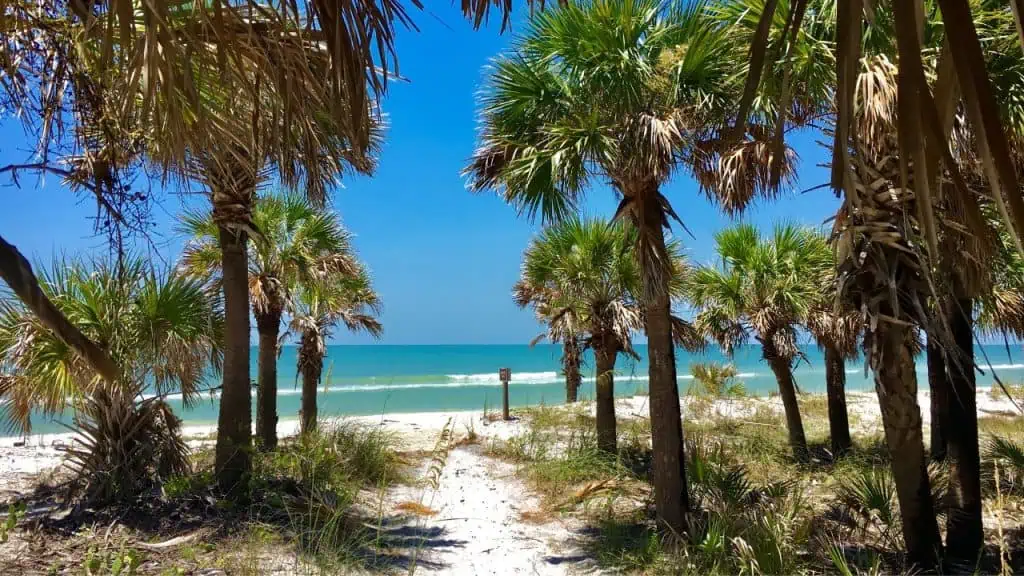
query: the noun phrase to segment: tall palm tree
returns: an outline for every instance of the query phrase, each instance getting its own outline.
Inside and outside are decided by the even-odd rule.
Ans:
[[[524,253],[520,279],[513,290],[518,302],[539,301],[554,325],[570,321],[578,331],[586,335],[585,346],[593,350],[596,364],[596,421],[598,448],[610,453],[616,453],[616,423],[614,403],[614,371],[618,353],[624,353],[636,357],[632,344],[632,334],[643,328],[641,307],[642,275],[633,251],[636,233],[635,229],[605,221],[571,218],[548,227],[533,241]]]
[[[818,78],[797,84],[797,88],[813,87],[806,100],[835,105],[830,131],[834,137],[831,185],[845,201],[835,221],[840,298],[866,316],[865,353],[875,376],[898,493],[909,560],[926,569],[943,553],[925,463],[913,357],[917,345],[916,326],[926,329],[932,348],[956,351],[963,367],[972,364],[969,312],[973,288],[960,276],[961,289],[943,293],[931,270],[947,267],[949,256],[967,251],[976,262],[986,261],[985,244],[990,232],[978,206],[992,200],[1014,239],[1021,236],[1024,211],[1007,136],[1016,143],[1021,114],[1015,106],[998,105],[1020,78],[1014,66],[999,66],[1001,55],[1020,56],[1019,33],[1004,5],[988,2],[904,2],[881,6],[866,25],[858,2],[772,2],[756,6],[745,19],[753,59],[743,103],[757,95],[776,99],[777,140],[781,142],[792,123],[785,118],[789,97],[784,90],[773,90],[777,79]],[[975,558],[981,532],[980,495],[977,489],[977,443],[971,378],[959,378],[962,421],[947,428],[959,430],[961,463],[953,475],[954,510],[947,516],[950,557],[970,562]],[[940,314],[928,314],[928,302],[949,302],[950,295],[959,303],[940,306]],[[742,105],[735,124],[740,128],[748,121]],[[990,82],[989,76],[1015,79],[1004,85]],[[787,57],[760,65],[771,52]],[[836,62],[834,73],[821,63]],[[983,54],[979,36],[989,45]],[[945,317],[957,309],[959,318]],[[952,122],[958,112],[965,120]]]
[[[653,475],[658,522],[670,531],[681,532],[688,503],[671,317],[670,260],[663,232],[677,215],[660,190],[681,160],[693,168],[707,168],[717,156],[717,131],[709,130],[737,90],[732,82],[734,53],[726,30],[707,19],[703,3],[665,4],[652,0],[597,0],[565,5],[536,14],[509,52],[494,61],[481,103],[483,127],[478,147],[466,171],[473,191],[492,189],[525,214],[556,222],[567,217],[595,176],[606,178],[622,201],[615,217],[628,220],[638,229],[636,252],[642,272],[650,364],[650,403],[653,446]],[[730,188],[740,204],[754,193],[773,189],[779,182],[754,169],[758,142],[741,142],[741,154],[729,156],[732,169],[708,174],[735,178]]]
[[[797,389],[793,373],[793,363],[801,354],[797,342],[797,329],[805,324],[819,294],[820,281],[831,262],[831,252],[823,235],[810,229],[787,225],[776,226],[771,237],[763,238],[757,228],[749,224],[741,224],[716,233],[716,250],[721,260],[720,266],[703,266],[696,269],[689,281],[688,295],[697,312],[695,328],[711,337],[729,354],[752,336],[760,343],[763,357],[775,374],[785,411],[790,444],[795,458],[802,459],[807,456],[807,445],[797,399]]]
[[[283,315],[294,307],[293,295],[302,285],[316,283],[325,275],[354,272],[357,266],[348,234],[334,211],[313,206],[305,197],[291,192],[260,197],[254,202],[252,220],[260,233],[248,253],[248,281],[250,302],[259,337],[256,434],[264,449],[273,449],[277,442],[277,363]],[[182,253],[181,267],[191,273],[221,283],[221,252],[216,224],[210,215],[192,212],[182,216],[182,228],[193,238]]]
[[[180,436],[179,420],[165,401],[170,394],[180,394],[186,407],[199,399],[199,388],[211,369],[218,370],[221,362],[222,317],[218,302],[196,281],[175,273],[154,273],[143,258],[129,256],[124,262],[55,260],[37,279],[52,303],[90,339],[101,343],[120,368],[119,380],[110,382],[47,328],[28,307],[8,291],[0,301],[0,362],[4,367],[0,380],[3,416],[19,431],[29,432],[33,412],[55,417],[72,410],[75,435],[68,453],[75,481],[70,485],[90,502],[130,501],[159,481],[188,470],[187,447]]]
[[[303,17],[283,7],[215,4],[199,9],[190,4],[172,2],[138,12],[123,4],[128,13],[141,19],[122,20],[120,16],[77,13],[71,7],[71,33],[57,31],[59,54],[67,55],[70,69],[79,76],[104,78],[94,98],[98,112],[91,115],[125,135],[126,150],[114,150],[129,158],[141,157],[163,169],[166,176],[198,180],[209,193],[222,251],[225,333],[222,399],[219,405],[216,463],[218,482],[225,492],[239,487],[250,466],[251,430],[251,397],[249,363],[248,239],[261,235],[252,218],[252,203],[261,182],[275,174],[287,188],[302,189],[315,204],[322,204],[327,190],[345,170],[372,171],[373,163],[369,156],[374,145],[378,115],[372,113],[365,88],[366,72],[346,82],[356,100],[343,100],[339,82],[338,52],[330,52],[328,45],[343,50],[338,38],[326,40],[322,31],[304,26]],[[100,38],[91,34],[116,19],[121,25]],[[160,82],[141,82],[137,72],[154,73]],[[52,7],[59,28],[65,7]],[[105,165],[112,173],[121,159],[116,157]],[[94,6],[101,12],[112,4]],[[201,40],[194,33],[204,28]]]
[[[318,416],[316,396],[322,373],[327,343],[334,329],[339,323],[351,331],[365,331],[375,338],[381,337],[383,327],[377,318],[381,309],[380,297],[373,291],[370,274],[360,265],[354,272],[338,273],[323,277],[321,281],[305,284],[299,290],[295,308],[288,332],[299,336],[300,342],[297,359],[297,369],[302,378],[300,423],[302,433],[306,434],[315,428]]]

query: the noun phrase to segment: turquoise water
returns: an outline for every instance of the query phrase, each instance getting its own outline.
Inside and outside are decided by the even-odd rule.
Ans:
[[[560,348],[556,345],[495,345],[407,346],[329,346],[318,401],[321,415],[367,415],[397,412],[464,410],[500,407],[501,392],[497,374],[500,367],[511,368],[510,402],[515,406],[543,403],[556,404],[564,401],[564,381],[560,374]],[[298,417],[301,384],[296,375],[296,347],[286,346],[279,357],[278,409],[281,420]],[[760,347],[750,346],[738,350],[732,359],[749,394],[765,395],[776,388],[774,377],[760,357]],[[1010,346],[1009,353],[1004,345],[986,345],[978,349],[978,363],[986,363],[985,354],[1004,383],[1024,380],[1024,356],[1019,345]],[[627,396],[647,390],[646,346],[638,346],[639,362],[620,355],[616,368],[616,395]],[[825,388],[823,357],[815,347],[804,349],[806,360],[795,368],[796,381],[804,392],[822,392]],[[185,410],[177,398],[169,400],[187,424],[216,423],[217,414],[216,398],[205,397],[199,404]],[[680,390],[687,389],[690,365],[695,362],[729,362],[717,349],[711,348],[700,355],[677,351]],[[871,390],[874,384],[865,376],[862,360],[847,363],[848,390]],[[593,397],[594,363],[590,355],[586,356],[581,397]],[[59,422],[36,418],[33,423],[33,433],[65,431]],[[923,357],[917,363],[920,387],[926,387],[926,369]],[[991,370],[977,377],[980,386],[992,385]],[[252,352],[252,378],[256,375],[256,348]],[[211,378],[210,386],[217,386],[219,379]]]

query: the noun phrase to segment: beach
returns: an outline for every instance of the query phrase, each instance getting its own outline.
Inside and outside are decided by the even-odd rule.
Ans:
[[[388,413],[370,416],[327,417],[377,426],[397,434],[405,450],[430,450],[444,426],[449,425],[458,433],[471,428],[487,438],[506,439],[523,432],[523,420],[503,421],[494,417],[500,415],[500,407],[483,410],[468,410]],[[45,472],[60,464],[60,447],[72,442],[73,433],[49,433],[18,437],[0,437],[0,478],[11,474],[33,475]],[[881,416],[875,393],[857,391],[847,393],[847,407],[851,417],[851,433],[858,435],[881,433]],[[741,399],[720,399],[712,401],[710,409],[720,417],[741,418],[764,406],[773,410],[783,419],[783,406],[779,397],[753,397]],[[992,388],[978,388],[977,401],[979,415],[1015,417],[1020,415],[1015,404],[1003,395],[993,399]],[[616,399],[617,418],[635,419],[648,417],[648,398],[645,394]],[[183,436],[193,448],[213,444],[217,425],[203,424],[182,427]],[[924,389],[917,394],[923,425],[930,426],[930,393]],[[278,424],[278,435],[282,438],[295,436],[299,429],[299,419],[282,419]],[[681,399],[685,417],[686,408],[695,398],[682,394]],[[584,402],[593,411],[593,402]],[[820,393],[808,395],[824,398]]]
[[[412,501],[430,509],[432,514],[417,521],[416,533],[424,535],[417,570],[450,574],[565,574],[569,570],[593,569],[587,556],[576,548],[583,525],[574,516],[545,516],[539,521],[532,516],[541,506],[541,500],[518,476],[515,464],[491,457],[485,447],[528,433],[528,418],[517,417],[505,422],[496,411],[471,410],[390,414],[350,417],[344,420],[379,427],[397,436],[402,453],[429,454],[436,448],[444,430],[450,431],[451,447],[434,490],[420,483],[397,485],[384,494],[375,506],[398,509]],[[72,434],[45,434],[21,440],[0,437],[0,488],[7,498],[31,490],[33,484],[53,473],[61,463],[60,446],[72,442]],[[774,397],[711,400],[682,396],[683,418],[726,419],[741,421],[767,409],[777,413],[779,427],[784,425],[782,402]],[[878,436],[882,431],[877,399],[872,393],[850,392],[847,399],[853,435],[860,438]],[[1020,417],[1013,402],[982,387],[977,394],[979,417]],[[617,399],[616,410],[620,422],[644,421],[648,414],[648,397],[641,395]],[[213,445],[214,426],[189,426],[183,432],[192,448]],[[298,433],[298,420],[280,421],[277,432],[283,439]],[[918,393],[926,437],[930,419],[928,391]],[[429,475],[429,462],[419,465],[416,474]],[[822,397],[808,394],[802,400],[818,402]],[[592,412],[594,403],[581,404]],[[287,566],[277,573],[290,573]],[[432,540],[429,535],[444,535]]]

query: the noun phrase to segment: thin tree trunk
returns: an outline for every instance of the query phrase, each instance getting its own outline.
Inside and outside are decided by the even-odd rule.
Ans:
[[[604,343],[594,345],[596,371],[596,423],[598,448],[603,451],[614,454],[616,450],[616,422],[614,400],[614,370],[617,353],[616,347],[608,344],[606,338]]]
[[[930,455],[933,461],[942,461],[946,459],[947,449],[945,431],[948,427],[949,389],[950,385],[946,371],[946,364],[943,351],[933,338],[929,336],[926,352],[929,388],[931,420],[930,427]]]
[[[219,487],[229,493],[241,486],[251,467],[251,426],[252,414],[250,372],[250,337],[247,236],[244,231],[232,231],[220,225],[219,230],[222,259],[225,325],[225,333],[222,389],[220,398],[215,463]]]
[[[281,312],[273,310],[256,315],[257,327],[259,335],[257,404],[256,423],[256,436],[263,450],[273,450],[277,444],[277,374],[278,342],[281,320]]]
[[[317,397],[317,391],[319,387],[323,364],[323,359],[317,351],[315,345],[310,337],[303,337],[300,347],[300,370],[302,377],[302,389],[300,419],[300,432],[304,435],[316,429],[318,416]]]
[[[580,369],[581,357],[578,340],[574,337],[566,340],[563,344],[563,369],[566,381],[566,403],[573,403],[577,401],[578,397],[578,391],[582,381],[582,377]]]
[[[781,398],[783,402],[786,419],[790,445],[795,459],[800,460],[806,459],[808,453],[806,439],[802,422],[790,360],[780,357],[769,337],[762,344],[763,355],[776,377]]]
[[[119,370],[108,354],[95,343],[90,340],[59,311],[42,290],[30,264],[17,248],[0,237],[0,276],[18,297],[48,329],[78,354],[102,377],[110,383],[116,383],[119,377]]]
[[[982,501],[980,478],[980,457],[979,453],[973,342],[973,298],[959,298],[950,308],[950,327],[956,346],[956,355],[950,358],[948,370],[950,388],[947,400],[948,427],[944,429],[950,466],[949,507],[947,518],[947,557],[954,567],[970,570],[974,567],[983,544]]]
[[[652,439],[652,472],[657,520],[663,531],[679,535],[686,531],[686,514],[690,511],[687,491],[683,434],[671,322],[671,302],[668,286],[668,275],[663,272],[654,275],[648,270],[644,273],[649,363],[649,404]],[[640,235],[648,239],[655,254],[664,256],[665,252],[663,225],[665,220],[656,186],[655,187],[634,199],[642,204],[638,207],[638,224]],[[645,266],[661,266],[659,262],[653,262],[645,258]]]
[[[842,353],[834,347],[826,347],[824,352],[826,369],[827,395],[831,445],[833,453],[836,457],[840,456],[848,452],[852,445],[851,441],[845,393],[846,376],[845,365]]]
[[[921,570],[927,570],[935,566],[937,558],[941,555],[941,542],[932,497],[923,442],[921,415],[917,400],[917,383],[913,351],[911,346],[913,335],[908,327],[882,321],[874,335],[877,356],[874,360],[876,386],[887,443],[890,452],[903,528],[904,541],[909,561]]]

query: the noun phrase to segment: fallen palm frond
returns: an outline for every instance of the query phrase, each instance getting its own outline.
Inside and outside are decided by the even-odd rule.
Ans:
[[[422,503],[413,501],[406,501],[398,503],[395,507],[395,510],[408,513],[420,517],[428,517],[437,515],[438,511]]]

